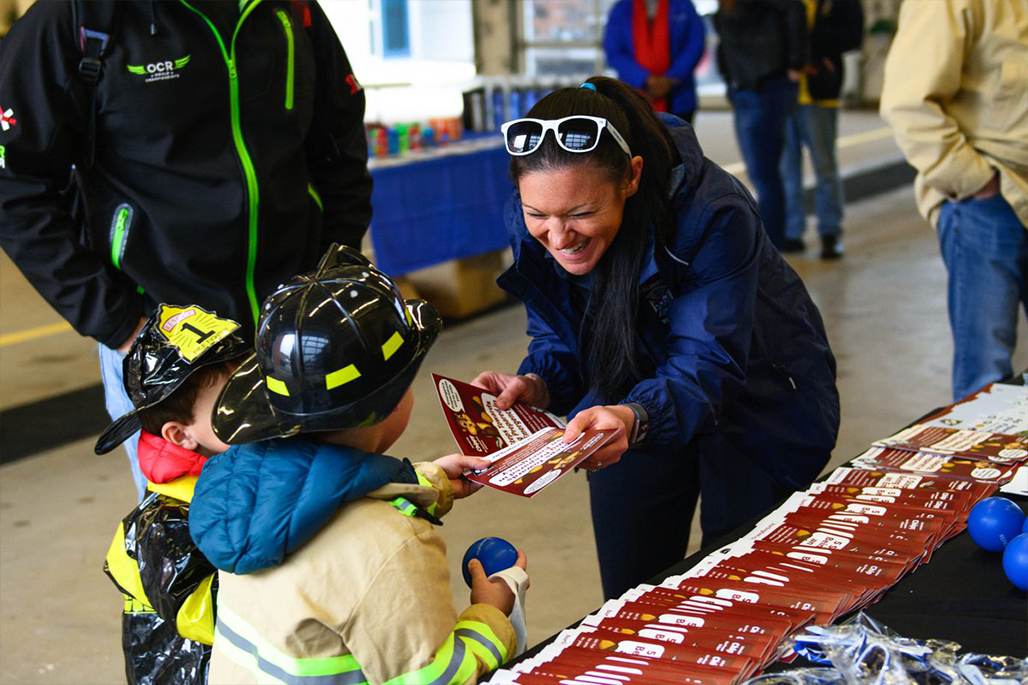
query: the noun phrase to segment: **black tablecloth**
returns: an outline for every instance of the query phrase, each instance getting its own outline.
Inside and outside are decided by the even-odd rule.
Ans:
[[[905,637],[946,639],[960,643],[966,651],[1023,657],[1028,656],[1028,594],[1017,589],[1005,578],[999,553],[988,553],[978,548],[965,532],[945,543],[933,555],[931,561],[906,576],[886,593],[879,602],[867,608],[866,612]],[[676,564],[653,580],[655,585],[669,576],[683,573],[726,542],[737,539],[753,528],[749,524],[732,535]],[[1004,495],[1018,502],[1024,511],[1028,508],[1028,499]]]
[[[906,576],[887,592],[879,602],[866,609],[867,613],[905,637],[945,639],[962,644],[964,651],[1028,658],[1028,593],[1020,591],[1008,581],[1002,569],[1001,554],[984,552],[975,545],[965,532],[942,545],[933,555],[931,561]],[[656,585],[668,577],[684,573],[713,551],[743,536],[751,530],[762,515],[667,569],[649,582]],[[532,656],[552,641],[551,637],[530,650],[517,661]],[[999,494],[1017,501],[1023,511],[1028,511],[1028,498]]]

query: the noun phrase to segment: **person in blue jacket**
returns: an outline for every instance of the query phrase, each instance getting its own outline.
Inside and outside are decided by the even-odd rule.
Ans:
[[[735,528],[814,480],[835,446],[839,422],[836,366],[819,313],[801,281],[765,235],[755,202],[738,180],[704,157],[690,125],[674,117],[653,114],[642,96],[617,80],[594,76],[579,88],[560,89],[538,102],[527,118],[503,126],[516,191],[507,215],[515,263],[497,282],[526,306],[530,344],[516,375],[485,370],[473,382],[496,393],[501,409],[519,400],[571,417],[565,440],[570,441],[587,428],[618,428],[619,436],[587,460],[592,516],[605,596],[614,597],[683,558],[698,494],[702,494],[700,520],[706,542]]]
[[[706,29],[691,0],[620,0],[611,9],[606,24],[603,43],[607,64],[617,72],[618,78],[642,92],[656,111],[670,112],[692,124],[698,105],[693,73],[705,50]]]

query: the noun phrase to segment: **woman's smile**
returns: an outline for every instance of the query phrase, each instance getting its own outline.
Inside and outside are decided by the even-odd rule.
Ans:
[[[579,254],[588,244],[590,240],[587,239],[582,241],[576,245],[570,248],[564,248],[560,250],[561,254],[562,254],[568,257]]]

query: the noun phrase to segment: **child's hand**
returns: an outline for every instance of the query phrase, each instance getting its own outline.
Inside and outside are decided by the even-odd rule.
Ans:
[[[481,603],[493,606],[509,616],[514,606],[515,596],[506,582],[498,578],[491,580],[486,576],[480,561],[473,559],[469,562],[468,567],[472,582],[470,600],[472,604]],[[518,550],[518,556],[515,565],[527,571],[527,558],[522,550]]]
[[[440,458],[434,461],[444,472],[449,479],[454,499],[459,499],[469,496],[483,486],[463,478],[463,474],[468,471],[486,469],[491,464],[487,459],[466,456],[459,454],[452,454]]]

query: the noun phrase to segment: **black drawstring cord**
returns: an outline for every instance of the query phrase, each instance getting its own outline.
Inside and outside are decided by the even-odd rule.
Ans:
[[[151,36],[157,35],[156,12],[156,0],[150,0],[149,7],[149,17],[150,21],[149,30]]]

